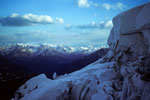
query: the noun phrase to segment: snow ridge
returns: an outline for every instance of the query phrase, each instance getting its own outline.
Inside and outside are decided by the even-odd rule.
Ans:
[[[18,50],[18,52],[27,53],[29,53],[31,55],[52,55],[67,54],[72,54],[70,53],[77,54],[91,54],[91,53],[96,51],[102,48],[107,48],[107,46],[98,47],[90,46],[85,47],[85,46],[78,47],[68,46],[58,45],[44,44],[38,45],[30,44],[18,43],[16,44],[11,44],[6,46],[2,46],[0,49],[0,52],[4,55],[6,55],[14,51]]]

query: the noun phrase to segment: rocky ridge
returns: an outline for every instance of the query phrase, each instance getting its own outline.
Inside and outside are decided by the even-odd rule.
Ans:
[[[80,54],[87,55],[92,53],[102,48],[108,48],[104,46],[99,47],[95,47],[91,45],[87,46],[78,46],[80,47],[70,46],[57,45],[45,44],[39,44],[41,45],[37,44],[17,43],[15,44],[2,45],[0,48],[0,53],[4,55],[10,55],[8,54],[19,55],[35,56],[38,55],[46,56],[55,55],[59,55]]]
[[[111,31],[108,39],[109,51],[104,57],[80,70],[67,75],[59,76],[54,80],[49,79],[43,74],[33,78],[28,81],[17,90],[14,97],[15,100],[21,99],[22,100],[80,100],[150,100],[150,38],[149,40],[150,34],[150,3],[145,4],[129,10],[122,13],[113,18],[113,27]]]

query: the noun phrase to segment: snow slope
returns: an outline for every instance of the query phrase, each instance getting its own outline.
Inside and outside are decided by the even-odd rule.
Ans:
[[[104,84],[107,85],[108,85],[108,89],[110,84],[112,84],[111,80],[113,80],[115,74],[113,70],[114,64],[116,63],[112,62],[109,62],[111,63],[99,64],[93,64],[89,65],[81,70],[75,72],[67,75],[57,77],[55,80],[47,79],[45,75],[43,74],[40,75],[31,79],[24,84],[24,85],[20,87],[18,91],[16,92],[15,99],[19,97],[20,97],[20,93],[21,91],[21,95],[24,96],[21,100],[40,100],[41,97],[44,100],[63,100],[68,98],[72,98],[74,100],[79,100],[79,98],[85,98],[85,100],[90,100],[90,97],[98,91],[99,91],[99,87],[100,89]],[[72,87],[72,95],[69,94],[69,92]],[[111,72],[111,74],[105,75],[107,73],[108,73]],[[86,93],[88,90],[88,94],[86,97]],[[112,74],[113,72],[114,74],[113,76]],[[93,84],[93,88],[91,87]],[[102,83],[101,84],[101,85],[98,84]],[[106,82],[108,84],[105,84]],[[95,98],[95,97],[96,96],[92,97]],[[79,76],[80,74],[80,78]],[[99,80],[100,79],[102,80]]]
[[[29,80],[16,91],[14,98],[16,100],[20,99],[21,100],[150,100],[150,45],[150,41],[149,37],[150,33],[150,3],[145,4],[129,10],[118,15],[113,19],[113,27],[110,33],[108,40],[108,44],[110,49],[108,53],[104,57],[80,70],[67,75],[59,76],[54,80],[48,79],[44,75],[40,75]]]

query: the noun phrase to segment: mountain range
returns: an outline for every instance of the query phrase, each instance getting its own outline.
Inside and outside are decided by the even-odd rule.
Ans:
[[[46,74],[47,77],[52,78],[54,72],[56,72],[58,76],[59,75],[67,74],[80,69],[93,62],[105,55],[108,50],[107,48],[102,48],[90,46],[86,47],[75,47],[65,46],[45,45],[41,45],[21,44],[13,44],[5,46],[1,46],[0,51],[0,94],[2,94],[0,98],[4,100],[7,100],[13,97],[13,93],[17,90],[17,88],[30,78],[42,73]],[[7,97],[5,97],[5,94],[7,94]],[[11,91],[8,93],[6,92]]]
[[[48,76],[52,76],[53,73],[56,72],[59,74],[64,74],[63,68],[66,68],[66,66],[72,70],[66,71],[66,73],[68,73],[74,71],[81,68],[90,63],[98,59],[104,55],[107,51],[107,48],[105,47],[95,47],[93,46],[81,47],[61,46],[52,45],[48,44],[44,45],[45,44],[40,45],[36,45],[19,43],[17,44],[13,44],[5,46],[2,46],[0,50],[1,55],[2,55],[9,60],[16,64],[21,65],[33,72],[42,73],[44,73],[48,75]],[[76,69],[75,65],[77,65],[78,63],[78,67]],[[94,56],[93,55],[95,56],[91,58],[90,56]],[[101,52],[101,54],[98,53]]]
[[[73,73],[57,76],[55,73],[53,79],[46,78],[46,75],[42,74],[32,78],[26,82],[21,86],[18,89],[15,93],[14,100],[150,100],[150,37],[150,12],[149,14],[150,8],[150,2],[133,8],[121,13],[113,18],[113,27],[110,32],[107,42],[109,46],[109,50],[106,55],[95,62],[90,64],[83,68],[77,71],[71,72]],[[78,67],[78,65],[75,66]],[[92,60],[92,56],[91,57]]]

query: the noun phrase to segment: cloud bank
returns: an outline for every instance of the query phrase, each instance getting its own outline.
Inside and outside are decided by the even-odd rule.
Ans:
[[[10,16],[4,17],[0,17],[0,22],[1,26],[29,26],[37,24],[44,24],[42,25],[47,24],[51,24],[60,23],[64,23],[64,20],[61,18],[56,18],[55,22],[54,20],[51,16],[45,15],[40,15],[30,14],[32,13],[21,15],[15,13]]]
[[[85,25],[80,25],[76,26],[76,28],[83,29],[101,29],[112,28],[113,25],[111,20],[108,21],[99,23],[92,22],[91,24]]]
[[[107,10],[113,9],[117,10],[117,9],[122,10],[127,7],[123,4],[119,2],[115,4],[111,4],[105,3],[101,6]]]
[[[87,8],[91,6],[97,7],[101,7],[107,10],[113,9],[116,10],[122,10],[127,7],[125,6],[127,5],[121,4],[123,3],[118,2],[115,4],[107,4],[109,3],[99,4],[91,1],[85,0],[77,0],[78,7]]]

